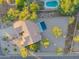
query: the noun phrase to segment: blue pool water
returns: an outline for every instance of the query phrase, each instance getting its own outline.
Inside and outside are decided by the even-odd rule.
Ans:
[[[44,32],[47,28],[45,22],[40,22],[41,27]]]
[[[43,21],[38,21],[37,24],[40,30],[40,32],[44,32],[47,28],[46,23]]]
[[[58,6],[58,2],[56,1],[49,1],[47,2],[46,3],[47,7],[54,7]]]

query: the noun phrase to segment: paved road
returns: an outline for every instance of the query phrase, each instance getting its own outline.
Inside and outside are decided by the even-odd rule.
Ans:
[[[40,56],[40,59],[79,59],[79,56]],[[10,57],[0,57],[0,59],[23,59],[19,56],[14,56],[16,57],[12,56]],[[24,59],[39,59],[32,56],[28,57]]]

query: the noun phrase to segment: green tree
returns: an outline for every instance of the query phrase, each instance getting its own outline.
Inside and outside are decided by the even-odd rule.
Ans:
[[[30,5],[30,10],[33,12],[35,12],[39,10],[40,8],[38,4],[34,2],[33,1]]]
[[[63,15],[74,15],[76,13],[79,6],[79,1],[77,0],[72,0],[74,1],[70,0],[60,0],[59,8],[59,12]]]
[[[32,12],[31,15],[30,19],[33,21],[37,21],[35,20],[39,17],[38,16],[36,12]]]
[[[55,26],[51,29],[53,30],[51,31],[53,35],[57,38],[61,37],[63,34],[62,30],[59,26]]]
[[[12,8],[10,8],[7,13],[3,18],[2,22],[4,23],[8,23],[15,20],[17,17],[19,13],[19,11]]]
[[[23,9],[19,14],[19,20],[26,20],[30,18],[30,13],[28,9],[28,7],[24,7]]]
[[[24,6],[25,0],[15,0],[15,3],[17,7],[17,9],[22,10]]]

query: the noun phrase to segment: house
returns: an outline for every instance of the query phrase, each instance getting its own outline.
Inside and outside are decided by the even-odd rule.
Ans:
[[[19,48],[24,47],[37,42],[41,40],[41,37],[40,32],[38,28],[37,24],[36,24],[33,22],[28,20],[26,21],[17,21],[13,23],[13,26],[3,29],[0,30],[0,45],[2,53],[5,54],[4,49],[7,48],[9,52],[5,53],[8,54],[10,55],[11,53],[11,55],[18,54],[19,49]],[[16,48],[18,51],[16,52],[15,53],[13,49]],[[5,36],[9,38],[5,41],[4,38]],[[16,46],[17,47],[15,47],[15,46]]]
[[[41,40],[41,37],[40,32],[38,28],[37,24],[36,24],[33,22],[28,20],[26,21],[16,21],[13,25],[13,27],[19,35],[20,36],[21,36],[24,42],[24,45],[29,45],[37,42]]]

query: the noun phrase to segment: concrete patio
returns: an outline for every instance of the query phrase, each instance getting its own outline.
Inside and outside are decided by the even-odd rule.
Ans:
[[[53,52],[55,54],[56,47],[57,48],[64,48],[65,46],[65,42],[66,38],[62,37],[65,35],[66,37],[67,33],[68,22],[68,18],[66,17],[53,17],[51,18],[40,18],[40,20],[45,22],[47,26],[47,30],[46,31],[42,33],[42,35],[44,38],[48,38],[50,42],[50,46],[47,48],[43,48],[42,46],[41,51],[42,52]],[[56,38],[52,35],[51,30],[54,26],[58,26],[62,29],[63,33],[63,36],[59,38]]]

